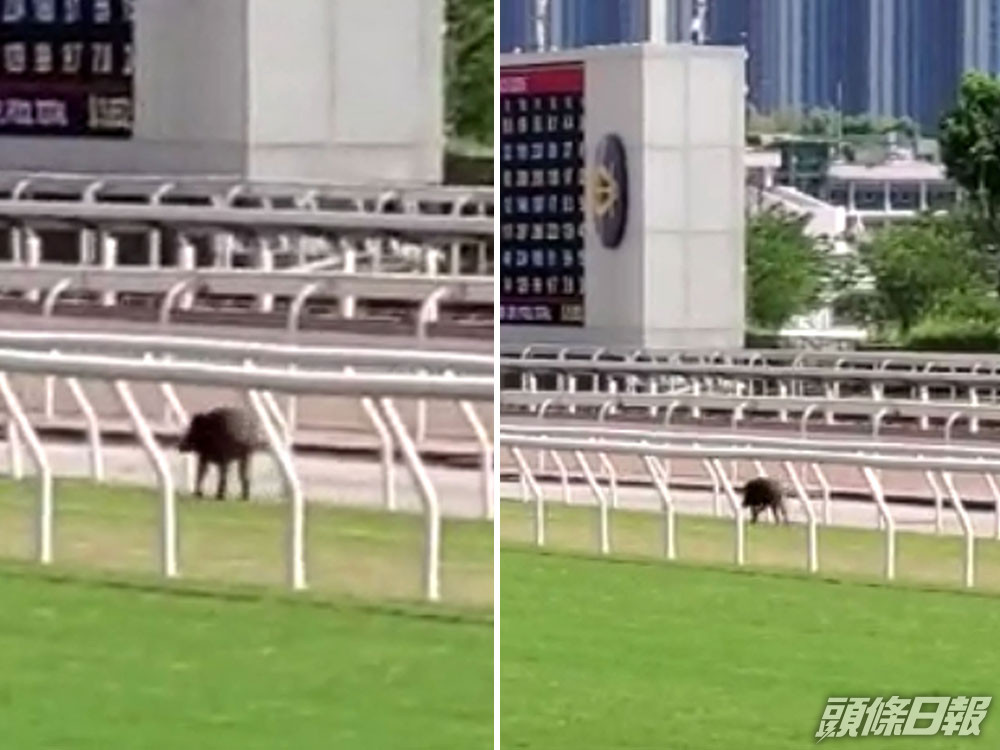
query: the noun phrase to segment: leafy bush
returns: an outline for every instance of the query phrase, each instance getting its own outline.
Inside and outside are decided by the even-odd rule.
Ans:
[[[778,209],[770,209],[754,216],[749,220],[747,228],[746,274],[747,282],[747,318],[750,325],[767,330],[780,330],[792,316],[809,312],[819,300],[823,288],[826,271],[826,255],[817,245],[816,241],[805,233],[806,218],[795,216]]]
[[[447,32],[446,55],[447,90],[447,118],[450,136],[469,139],[482,144],[493,144],[494,5],[492,0],[448,0],[446,7]]]
[[[1000,336],[997,325],[988,321],[976,320],[957,321],[952,319],[941,319],[928,317],[910,330],[904,341],[905,348],[919,351],[982,352],[993,352],[1000,351]]]

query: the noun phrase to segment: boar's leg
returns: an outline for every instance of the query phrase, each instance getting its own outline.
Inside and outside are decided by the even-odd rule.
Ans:
[[[249,500],[250,490],[249,465],[249,455],[245,455],[240,458],[238,463],[239,477],[241,485],[242,498],[245,502]]]
[[[198,457],[195,490],[196,497],[202,497],[203,493],[202,489],[204,480],[207,472],[208,464],[204,456],[200,455]]]
[[[229,469],[229,461],[220,461],[218,464],[218,485],[216,497],[217,500],[223,500],[226,494]]]

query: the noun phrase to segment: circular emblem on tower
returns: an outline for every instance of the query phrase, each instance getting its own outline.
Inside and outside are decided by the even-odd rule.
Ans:
[[[600,141],[597,148],[591,188],[591,202],[596,231],[605,247],[611,249],[617,248],[623,240],[628,214],[628,180],[626,151],[621,138],[614,134],[608,134]]]

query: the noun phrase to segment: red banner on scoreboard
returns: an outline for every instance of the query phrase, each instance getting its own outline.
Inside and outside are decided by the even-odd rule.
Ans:
[[[572,63],[568,64],[528,66],[500,69],[500,94],[580,94],[584,92],[584,67],[582,63]]]

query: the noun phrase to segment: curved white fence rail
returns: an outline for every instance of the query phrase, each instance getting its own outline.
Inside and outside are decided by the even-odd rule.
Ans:
[[[304,367],[330,367],[337,366],[421,369],[432,371],[451,371],[493,375],[495,362],[492,356],[443,351],[348,347],[325,347],[167,335],[161,336],[64,332],[25,332],[0,330],[0,348],[8,347],[26,350],[74,352],[93,352],[109,355],[166,354],[185,357],[207,357],[219,361],[249,359],[262,364],[293,364]]]
[[[968,459],[1000,460],[1000,448],[987,445],[914,442],[883,442],[858,439],[848,440],[784,437],[742,433],[671,432],[664,430],[651,430],[608,428],[596,424],[588,426],[521,424],[506,421],[503,427],[504,433],[549,437],[590,438],[613,440],[637,440],[660,444],[702,445],[732,447],[755,447],[838,452],[853,452],[868,456],[946,457]],[[923,472],[923,477],[934,498],[935,508],[935,530],[940,534],[943,530],[944,478],[929,469]],[[809,464],[822,490],[823,515],[825,524],[831,524],[831,485],[819,464]],[[1000,541],[1000,487],[993,473],[984,470],[982,476],[991,493],[994,506],[994,535]],[[569,497],[569,474],[558,461],[564,497]],[[757,460],[752,462],[759,475],[767,474],[761,462]],[[546,452],[539,455],[539,470],[544,471]],[[712,471],[709,476],[716,484],[714,491],[718,492],[717,479]],[[612,482],[617,479],[613,468],[609,475]],[[734,466],[733,479],[737,476]]]
[[[694,364],[636,361],[529,360],[501,358],[499,365],[502,374],[510,373],[574,375],[592,375],[645,378],[651,381],[656,378],[716,378],[745,381],[810,381],[833,384],[856,383],[895,384],[928,387],[960,386],[970,388],[1000,388],[1000,374],[923,371],[882,369],[878,370],[822,367],[724,364]]]
[[[500,357],[521,359],[529,361],[549,359],[565,360],[592,359],[598,361],[636,361],[705,364],[744,364],[806,366],[861,367],[882,369],[906,367],[927,370],[947,368],[994,371],[1000,369],[1000,354],[894,351],[869,352],[796,349],[649,349],[535,344],[519,347],[501,347]]]
[[[474,375],[294,370],[244,365],[212,364],[179,361],[157,362],[147,359],[36,352],[0,349],[0,392],[11,420],[8,434],[26,440],[40,476],[35,535],[40,562],[52,561],[52,531],[54,511],[52,476],[43,447],[8,381],[7,374],[20,373],[90,379],[112,382],[156,474],[160,487],[160,558],[162,574],[173,577],[179,573],[174,485],[164,456],[132,394],[128,383],[145,382],[229,387],[244,391],[247,403],[264,429],[270,450],[284,478],[289,507],[287,564],[289,585],[297,589],[306,587],[305,528],[305,503],[288,442],[283,435],[275,411],[266,404],[270,392],[348,396],[372,400],[402,451],[419,491],[425,519],[425,538],[423,582],[426,596],[435,601],[440,595],[440,511],[437,495],[413,441],[396,410],[395,398],[430,398],[468,403],[493,401],[493,379]]]
[[[19,200],[30,200],[37,195],[58,195],[70,200],[97,202],[125,198],[147,201],[154,204],[169,200],[211,200],[214,204],[226,206],[239,201],[291,204],[320,211],[325,204],[332,203],[339,207],[348,204],[361,212],[440,213],[443,208],[456,212],[470,211],[492,213],[495,198],[492,188],[484,186],[409,186],[403,185],[339,186],[317,181],[243,182],[226,175],[198,175],[112,174],[0,171],[0,190]]]
[[[642,409],[667,425],[679,410],[686,409],[696,420],[707,410],[729,413],[732,426],[737,427],[749,413],[776,415],[781,422],[788,422],[792,415],[797,415],[802,434],[806,434],[811,418],[823,414],[828,424],[839,417],[869,419],[872,435],[878,435],[886,418],[916,420],[925,431],[933,418],[943,423],[945,440],[950,440],[954,426],[964,419],[968,422],[971,432],[976,432],[981,422],[1000,422],[1000,404],[935,400],[831,398],[819,397],[751,397],[678,392],[655,394],[576,393],[563,391],[539,392],[500,390],[500,408],[518,407],[535,410],[541,418],[553,407],[560,406],[571,412],[584,408],[599,409],[599,420],[620,409]]]
[[[291,232],[324,236],[367,236],[388,234],[434,240],[481,239],[492,241],[494,221],[491,217],[381,214],[340,211],[319,211],[298,209],[224,208],[210,206],[106,204],[84,202],[0,200],[0,223],[41,228],[87,227],[111,231],[123,229],[159,229],[167,227],[191,233],[225,230],[256,233]]]
[[[605,459],[612,455],[632,456],[641,459],[660,498],[664,519],[665,547],[668,558],[675,555],[675,504],[669,488],[669,459],[684,459],[707,462],[718,479],[734,519],[734,560],[738,566],[745,563],[745,533],[743,512],[736,491],[722,461],[775,462],[780,464],[788,476],[807,518],[806,567],[812,572],[819,570],[817,516],[796,469],[795,464],[854,467],[861,471],[870,489],[881,519],[885,535],[884,573],[887,579],[894,579],[896,569],[896,523],[886,499],[879,470],[904,470],[936,473],[942,477],[949,501],[962,529],[965,543],[963,562],[963,581],[967,587],[975,584],[975,537],[970,518],[953,480],[956,473],[997,475],[1000,470],[1000,459],[939,456],[868,455],[852,451],[758,445],[749,446],[715,445],[673,445],[633,439],[583,439],[571,437],[523,434],[502,427],[498,447],[508,449],[513,456],[519,473],[535,504],[535,542],[540,545],[545,543],[545,496],[523,452],[529,450],[574,456],[596,499],[598,510],[598,548],[604,554],[610,553],[609,512],[608,496],[598,482],[587,459],[589,453]]]

